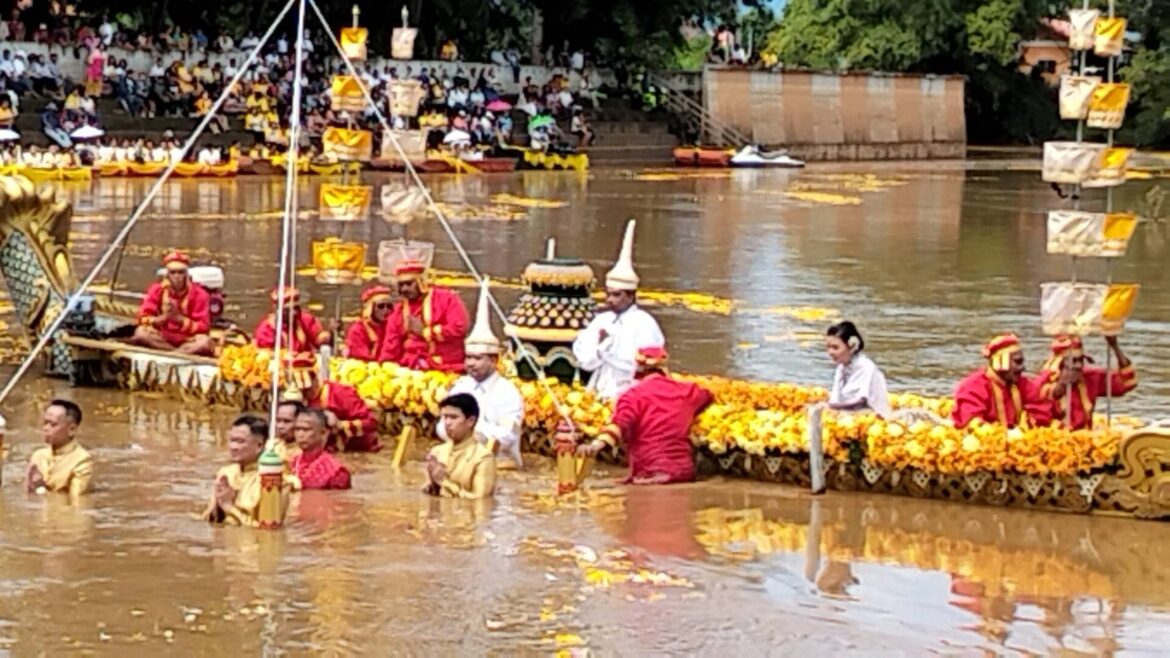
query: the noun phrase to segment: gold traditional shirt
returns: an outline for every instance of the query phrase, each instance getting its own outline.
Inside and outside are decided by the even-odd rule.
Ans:
[[[496,459],[492,450],[470,437],[458,444],[448,441],[434,447],[430,452],[445,468],[447,472],[446,478],[440,485],[440,495],[444,497],[474,499],[491,497],[494,493],[496,480]]]
[[[225,477],[229,485],[236,493],[234,503],[226,508],[220,508],[213,489],[207,509],[204,513],[204,519],[212,523],[219,523],[249,527],[255,527],[259,525],[258,517],[261,491],[261,482],[257,462],[243,467],[234,463],[223,467],[216,473],[215,482]],[[299,481],[292,475],[285,473],[282,493],[284,510],[288,508],[288,498],[292,491],[300,490]]]
[[[47,490],[55,492],[65,492],[74,495],[86,493],[90,490],[93,472],[93,467],[91,455],[74,440],[55,450],[47,446],[34,451],[30,459],[31,465],[36,467],[41,475]]]

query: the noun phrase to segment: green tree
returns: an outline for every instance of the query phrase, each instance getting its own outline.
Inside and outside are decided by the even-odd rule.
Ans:
[[[828,70],[872,70],[965,75],[968,81],[967,106],[969,136],[972,141],[1038,141],[1054,134],[1060,128],[1053,104],[1054,94],[1038,77],[1025,76],[1016,70],[1019,41],[1037,36],[1041,18],[1053,15],[1054,7],[1046,0],[921,0],[913,3],[896,0],[791,0],[780,22],[767,38],[767,47],[784,64]],[[1039,107],[1046,111],[1032,114]]]
[[[1140,34],[1134,53],[1127,65],[1121,71],[1122,77],[1132,85],[1132,99],[1127,122],[1120,135],[1121,141],[1141,146],[1170,144],[1170,83],[1170,32],[1170,4],[1164,0],[1135,0],[1118,4],[1118,12],[1127,16],[1129,29]]]

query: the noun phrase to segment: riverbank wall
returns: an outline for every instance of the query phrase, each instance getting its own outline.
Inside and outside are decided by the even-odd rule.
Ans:
[[[962,158],[966,155],[965,80],[962,76],[943,76],[871,73],[827,73],[800,71],[769,72],[707,66],[702,75],[702,103],[712,119],[734,128],[758,144],[786,148],[796,156],[808,160],[896,160]]]

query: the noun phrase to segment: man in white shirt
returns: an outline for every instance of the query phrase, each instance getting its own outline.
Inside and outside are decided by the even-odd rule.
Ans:
[[[287,39],[282,35],[277,39],[277,52],[282,55],[286,55],[289,50],[289,43]]]
[[[475,430],[476,438],[494,451],[503,464],[513,461],[518,469],[522,466],[520,439],[524,410],[524,401],[516,386],[498,373],[498,362],[501,346],[491,328],[488,307],[489,280],[485,276],[482,281],[475,326],[465,340],[465,365],[467,374],[457,379],[447,394],[470,393],[479,404],[480,414]],[[447,440],[444,424],[439,423],[437,432],[441,439]]]
[[[210,165],[216,165],[220,163],[220,158],[218,150],[208,146],[204,146],[198,153],[197,161],[199,164]]]
[[[607,300],[605,305],[584,330],[579,333],[573,344],[573,352],[581,370],[593,371],[588,386],[602,399],[615,399],[633,384],[637,368],[636,359],[639,348],[665,346],[665,338],[656,320],[636,305],[636,296],[639,280],[632,264],[632,254],[635,220],[628,221],[619,261],[606,275]]]
[[[0,56],[0,74],[11,79],[15,76],[15,70],[12,55],[10,50],[4,50]]]
[[[22,50],[18,50],[12,62],[13,68],[13,78],[16,80],[23,80],[28,67],[27,54]]]

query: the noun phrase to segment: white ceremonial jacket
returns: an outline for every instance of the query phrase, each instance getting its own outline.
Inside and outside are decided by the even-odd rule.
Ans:
[[[636,371],[636,358],[639,348],[665,346],[665,338],[656,320],[635,304],[620,314],[608,311],[597,314],[587,327],[579,333],[573,344],[573,352],[581,369],[593,372],[588,385],[602,399],[614,399],[633,384]],[[607,333],[605,339],[601,338],[602,329]]]
[[[456,380],[447,394],[468,393],[475,397],[481,412],[474,431],[484,444],[493,439],[500,444],[500,454],[514,460],[518,466],[522,466],[520,439],[524,410],[524,401],[519,391],[512,382],[498,374],[493,374],[483,382],[478,382],[471,376],[465,375]],[[443,440],[449,440],[444,426],[441,420],[437,426],[437,433]]]

